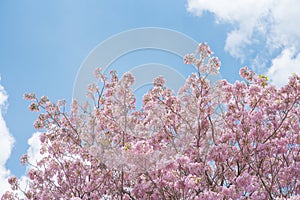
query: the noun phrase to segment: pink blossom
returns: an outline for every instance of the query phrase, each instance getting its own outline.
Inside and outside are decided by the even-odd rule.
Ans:
[[[27,154],[24,154],[20,159],[21,164],[23,165],[28,161],[28,157]]]
[[[162,76],[158,76],[160,77],[155,78],[153,82],[154,86],[158,86],[159,87],[164,86],[164,85],[166,81]]]
[[[212,54],[214,53],[211,51],[209,46],[205,43],[200,43],[198,46],[198,48],[196,52],[197,53],[201,55],[203,57],[207,57]]]
[[[8,182],[11,186],[12,190],[17,190],[18,188],[18,181],[17,177],[13,176],[8,178]]]
[[[187,64],[195,64],[196,60],[196,58],[194,54],[186,54],[184,57],[184,63]]]
[[[35,100],[36,100],[36,96],[35,93],[25,93],[23,97],[25,100],[30,100],[28,101]]]
[[[39,109],[39,105],[34,102],[32,102],[29,107],[30,111],[35,112],[41,111]]]

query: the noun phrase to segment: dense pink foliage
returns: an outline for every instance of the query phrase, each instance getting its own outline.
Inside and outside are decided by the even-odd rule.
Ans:
[[[300,191],[300,76],[293,75],[286,86],[279,89],[269,84],[267,77],[257,75],[246,67],[240,69],[240,74],[244,81],[238,81],[232,84],[223,79],[213,84],[207,78],[207,74],[217,74],[221,63],[216,57],[211,57],[212,52],[206,44],[200,44],[196,55],[190,54],[183,59],[186,64],[194,64],[198,69],[198,74],[193,74],[187,78],[185,85],[180,89],[177,95],[167,88],[163,77],[155,78],[152,89],[144,95],[142,108],[137,110],[135,104],[136,100],[131,87],[135,78],[129,73],[125,73],[120,79],[115,72],[111,72],[109,80],[98,68],[95,73],[100,83],[89,85],[87,95],[92,103],[85,105],[80,105],[74,100],[68,113],[64,100],[54,104],[45,97],[37,99],[34,94],[26,94],[25,98],[31,101],[30,110],[39,112],[43,111],[34,124],[36,128],[44,131],[40,138],[42,145],[40,151],[43,157],[36,165],[28,162],[26,155],[21,158],[21,163],[29,164],[27,188],[21,188],[16,177],[8,179],[14,191],[22,191],[28,199],[235,199],[267,199],[284,198],[299,199]],[[1,199],[18,199],[17,192],[7,192]]]

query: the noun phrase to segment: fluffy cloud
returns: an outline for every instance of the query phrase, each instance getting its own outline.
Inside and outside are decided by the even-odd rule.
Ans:
[[[205,12],[210,12],[214,14],[217,23],[226,23],[232,25],[233,29],[227,33],[225,48],[231,55],[242,60],[248,59],[248,63],[252,57],[252,62],[263,66],[267,64],[272,63],[268,73],[274,81],[274,83],[281,83],[286,76],[280,77],[275,71],[284,72],[285,75],[291,71],[297,72],[299,67],[298,60],[300,49],[300,32],[298,19],[300,19],[300,1],[296,0],[245,0],[241,1],[221,0],[208,1],[202,0],[188,0],[187,10],[200,17]],[[274,55],[277,50],[281,51],[281,55],[277,56]],[[278,77],[280,80],[276,80]]]
[[[41,156],[40,151],[41,143],[39,137],[40,139],[41,132],[36,132],[28,139],[27,143],[28,141],[29,148],[27,149],[27,153],[29,160],[30,163],[34,165],[36,165],[36,162],[42,158],[42,154]],[[25,189],[28,184],[29,178],[25,175],[23,175],[19,180],[19,187]],[[18,194],[18,196],[25,199],[25,197],[23,193],[19,191]],[[27,167],[27,171],[28,170],[33,166],[28,165]]]
[[[0,85],[0,141],[0,146],[5,148],[1,148],[0,155],[0,197],[1,197],[4,191],[10,190],[10,186],[7,181],[7,178],[12,175],[10,171],[5,167],[5,165],[11,154],[12,149],[15,141],[12,135],[11,135],[3,117],[3,111],[4,113],[7,107],[7,102],[8,96],[3,86]],[[39,138],[39,137],[41,133],[37,132],[32,135],[32,137],[28,139],[28,143],[29,147],[27,151],[29,158],[30,163],[31,163],[35,164],[37,160],[40,160],[42,156],[40,153],[40,148],[41,144]],[[20,182],[20,186],[24,188],[25,188],[27,183],[27,177],[23,176],[22,176]],[[19,195],[22,196],[21,192]]]
[[[1,197],[3,191],[8,190],[10,187],[8,183],[7,184],[7,179],[10,174],[10,170],[6,169],[5,165],[7,161],[10,156],[12,148],[13,148],[14,140],[7,127],[5,121],[3,117],[3,113],[6,108],[7,104],[7,100],[8,96],[3,86],[0,85],[0,139],[0,146],[2,147],[0,153],[0,195]]]
[[[37,132],[33,134],[31,138],[28,139],[29,149],[28,147],[27,154],[29,158],[29,162],[32,164],[36,165],[36,162],[42,159],[42,155],[40,153],[41,144],[40,139],[41,132]]]
[[[282,86],[287,83],[288,79],[289,76],[294,73],[300,75],[300,54],[295,55],[295,50],[293,49],[285,49],[280,55],[272,60],[272,64],[270,68],[268,69],[267,76],[272,78],[271,79],[271,83],[272,83],[278,86]]]

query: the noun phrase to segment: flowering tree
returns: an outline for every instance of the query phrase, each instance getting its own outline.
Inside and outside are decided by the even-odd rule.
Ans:
[[[218,73],[220,62],[216,57],[212,57],[212,52],[206,44],[199,44],[197,55],[191,54],[185,56],[184,63],[196,65],[198,72],[188,77],[184,86],[176,94],[165,86],[165,80],[160,76],[153,81],[153,88],[144,95],[141,109],[137,109],[135,105],[136,100],[131,88],[135,78],[129,73],[125,73],[120,79],[115,72],[111,72],[109,79],[98,69],[94,72],[100,83],[91,84],[88,88],[89,103],[81,106],[74,99],[68,112],[64,100],[54,104],[44,97],[38,100],[34,94],[26,94],[25,99],[31,101],[30,110],[42,112],[34,124],[35,128],[45,131],[40,137],[41,145],[40,153],[44,156],[36,163],[29,163],[26,154],[21,159],[21,163],[28,165],[28,179],[24,188],[20,187],[20,182],[15,176],[9,179],[13,192],[6,192],[1,199],[159,199],[269,199],[288,198],[299,199],[300,191],[300,76],[293,75],[286,86],[278,89],[268,83],[267,77],[257,75],[246,67],[240,69],[240,74],[244,81],[238,81],[232,84],[222,79],[212,84],[206,76]]]

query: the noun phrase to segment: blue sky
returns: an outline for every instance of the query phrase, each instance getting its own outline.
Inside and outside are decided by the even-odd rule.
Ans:
[[[113,35],[135,28],[152,27],[166,28],[180,32],[199,42],[207,42],[222,62],[221,75],[232,83],[239,78],[238,73],[239,68],[246,64],[256,70],[269,76],[272,83],[279,86],[285,83],[287,76],[293,72],[299,73],[300,58],[299,54],[300,44],[300,31],[298,22],[300,5],[298,0],[282,0],[278,1],[264,0],[260,1],[248,0],[234,4],[229,0],[224,1],[180,0],[165,0],[139,1],[135,0],[87,1],[62,0],[44,1],[32,0],[26,1],[0,1],[0,103],[1,109],[0,128],[1,144],[5,150],[0,153],[0,194],[5,188],[7,175],[15,175],[20,177],[25,173],[25,168],[20,166],[18,158],[30,148],[28,141],[36,131],[32,125],[37,115],[28,111],[28,103],[22,97],[25,92],[35,92],[38,96],[47,95],[51,100],[66,99],[69,103],[72,98],[73,85],[78,71],[84,60],[97,45]],[[174,62],[169,62],[172,56],[157,52],[145,51],[143,55],[148,55],[147,62],[165,60],[170,65],[182,64],[181,60],[174,58]],[[130,64],[130,59],[136,58],[129,55],[127,60],[115,64]],[[29,141],[32,152],[37,141],[32,139]],[[144,56],[137,54],[139,63],[143,63]]]

